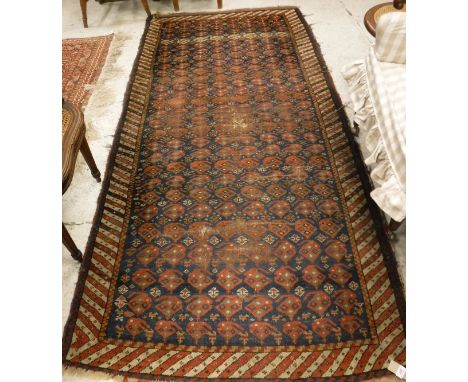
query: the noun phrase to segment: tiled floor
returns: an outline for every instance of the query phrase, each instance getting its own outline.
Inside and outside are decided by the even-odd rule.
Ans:
[[[122,109],[122,102],[131,69],[145,22],[146,14],[139,0],[131,0],[101,4],[92,0],[88,1],[88,29],[83,28],[79,0],[63,0],[62,15],[63,19],[62,32],[63,38],[93,36],[114,33],[115,37],[110,54],[114,56],[107,63],[85,111],[88,141],[99,169],[104,172],[113,137]],[[234,9],[289,5],[299,6],[306,19],[311,26],[320,45],[338,91],[345,105],[349,100],[345,83],[340,73],[342,66],[365,56],[373,39],[365,29],[362,21],[365,11],[383,0],[224,0],[223,9]],[[89,172],[81,155],[78,160],[73,181],[68,191],[63,197],[63,220],[78,247],[84,251],[91,227],[101,184],[96,183]],[[62,260],[63,278],[62,286],[63,292],[62,319],[64,325],[68,316],[70,304],[78,274],[79,264],[72,259],[63,246]],[[181,11],[216,11],[216,0],[180,0]],[[404,224],[399,231],[395,247],[400,269],[400,276],[404,281],[406,229]],[[151,12],[173,13],[172,0],[150,1]],[[63,379],[67,381],[88,381],[91,376],[73,376],[68,374]],[[351,110],[347,106],[346,111],[351,117]],[[101,380],[110,380],[106,376]]]

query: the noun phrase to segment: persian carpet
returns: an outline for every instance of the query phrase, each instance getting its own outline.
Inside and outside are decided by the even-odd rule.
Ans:
[[[80,38],[66,39],[62,40],[62,97],[72,103],[76,106],[81,107],[85,105],[91,94],[89,87],[96,83],[104,65],[113,36],[111,35],[86,38]]]
[[[326,66],[308,25],[296,7],[149,17],[132,74],[121,119],[110,156],[106,178],[63,340],[64,365],[154,380],[226,380],[230,379],[352,381],[385,375],[390,360],[405,364],[404,302],[393,257],[377,208],[370,198],[366,172]]]

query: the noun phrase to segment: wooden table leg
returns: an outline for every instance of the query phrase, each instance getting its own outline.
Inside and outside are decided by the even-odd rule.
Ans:
[[[83,260],[83,257],[81,252],[76,246],[74,242],[63,223],[62,224],[62,241],[65,246],[70,252],[72,257],[76,260],[80,262],[84,261]]]
[[[179,4],[178,0],[173,0],[173,6],[175,11],[179,11]]]
[[[97,182],[101,182],[101,175],[96,165],[93,157],[89,148],[89,146],[87,142],[86,137],[84,137],[81,145],[80,150],[87,164],[91,171],[92,175],[97,181]]]
[[[148,3],[148,0],[141,0],[143,6],[148,16],[152,15],[151,14]]]
[[[82,13],[82,16],[84,28],[88,28],[87,19],[87,0],[80,0],[81,9]]]
[[[218,9],[222,9],[222,0],[217,0]]]

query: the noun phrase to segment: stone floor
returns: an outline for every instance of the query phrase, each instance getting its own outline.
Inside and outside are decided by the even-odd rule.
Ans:
[[[95,36],[114,33],[115,37],[109,52],[110,56],[85,110],[85,118],[87,125],[87,138],[99,169],[104,172],[113,137],[122,109],[122,103],[129,76],[146,19],[146,14],[139,0],[131,0],[101,4],[92,0],[88,2],[88,29],[83,28],[79,0],[62,0],[62,38]],[[365,11],[383,0],[224,0],[223,9],[235,9],[287,5],[299,6],[322,48],[323,54],[344,104],[350,101],[344,80],[341,75],[341,70],[344,65],[365,56],[373,39],[365,29],[362,21]],[[71,186],[63,198],[63,220],[78,247],[84,251],[91,227],[101,183],[96,183],[90,174],[83,159],[79,156]],[[79,264],[71,258],[67,251],[63,246],[62,257],[62,294],[63,298],[62,311],[62,323],[66,322],[78,274]],[[397,233],[397,238],[394,242],[402,280],[405,281],[405,258],[406,228],[404,223]],[[181,11],[216,11],[216,0],[180,0]],[[172,0],[150,1],[150,8],[152,13],[173,13]],[[91,373],[85,375],[68,373],[63,378],[67,381],[90,381]],[[113,380],[99,374],[97,380]],[[351,109],[346,106],[346,111],[351,117]]]

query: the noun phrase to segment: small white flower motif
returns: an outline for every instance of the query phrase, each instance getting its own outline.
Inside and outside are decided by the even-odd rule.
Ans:
[[[242,197],[238,196],[233,199],[234,201],[234,202],[238,203],[242,203],[244,200]]]
[[[235,240],[238,244],[243,245],[245,245],[248,241],[248,239],[244,236],[240,236]]]
[[[273,235],[269,234],[262,239],[267,243],[271,245],[272,244],[277,240]]]
[[[162,207],[166,205],[168,203],[164,200],[162,200],[157,203],[157,205]]]
[[[271,266],[269,269],[269,270],[272,274],[276,269],[275,267]]]
[[[215,245],[217,245],[220,241],[216,236],[212,236],[209,240],[210,244]]]
[[[267,168],[266,168],[262,166],[258,168],[258,172],[263,173],[267,171]]]
[[[296,199],[296,197],[292,195],[288,195],[286,198],[287,201],[290,202],[294,202]]]
[[[161,295],[161,291],[158,288],[154,287],[150,289],[150,294],[154,297],[159,297]]]
[[[305,170],[309,172],[313,170],[314,168],[311,166],[305,166]]]
[[[298,243],[301,239],[301,237],[296,234],[293,234],[289,239],[295,243]]]
[[[325,292],[328,292],[326,293],[331,294],[334,290],[334,288],[332,284],[328,283],[326,283],[323,288],[324,288]]]
[[[303,287],[299,286],[298,285],[295,289],[295,294],[300,297],[304,294],[305,291]]]
[[[278,298],[280,294],[278,289],[274,288],[270,288],[272,289],[269,289],[268,293],[269,297],[272,297],[270,298],[274,299]]]
[[[323,242],[327,240],[327,237],[320,233],[320,235],[319,233],[316,237],[316,239],[319,241],[323,243]]]
[[[123,296],[119,296],[115,301],[115,305],[119,308],[121,309],[123,307],[127,304],[127,301],[125,297]]]
[[[312,201],[316,202],[320,200],[320,197],[317,195],[314,194],[310,197]]]
[[[132,241],[131,245],[136,248],[142,243],[139,239],[136,239]]]
[[[185,269],[184,272],[186,274],[188,274],[190,272],[189,269]]]
[[[185,199],[182,203],[183,205],[188,206],[192,205],[193,203],[191,200],[187,199]]]
[[[216,287],[211,288],[208,292],[209,296],[213,298],[213,299],[217,297],[219,294],[219,292]]]
[[[349,238],[346,234],[342,234],[337,238],[340,240],[344,242],[346,242],[350,239]]]
[[[170,242],[166,240],[168,239],[166,239],[162,237],[160,238],[156,241],[156,245],[157,244],[161,247],[167,246],[166,245]]]
[[[261,197],[261,201],[265,203],[269,203],[271,200],[271,198],[266,194],[265,194]]]
[[[237,168],[232,171],[234,175],[235,173],[236,175],[241,173],[242,171],[243,170]]]
[[[298,265],[294,268],[296,268],[298,270],[302,269],[302,266]]]
[[[188,237],[185,237],[182,241],[187,247],[194,243],[194,241],[191,237],[187,236]]]
[[[237,295],[242,298],[246,298],[247,297],[249,293],[247,289],[243,287],[237,290]]]
[[[351,281],[348,285],[351,290],[356,291],[359,287],[359,286],[355,281]]]
[[[215,274],[219,271],[215,268],[212,268],[211,271],[211,272]]]
[[[120,294],[124,294],[128,291],[128,287],[125,285],[121,285],[118,289],[118,290]]]
[[[190,297],[191,296],[191,292],[186,288],[184,288],[180,293],[180,297],[185,300],[186,299]]]

